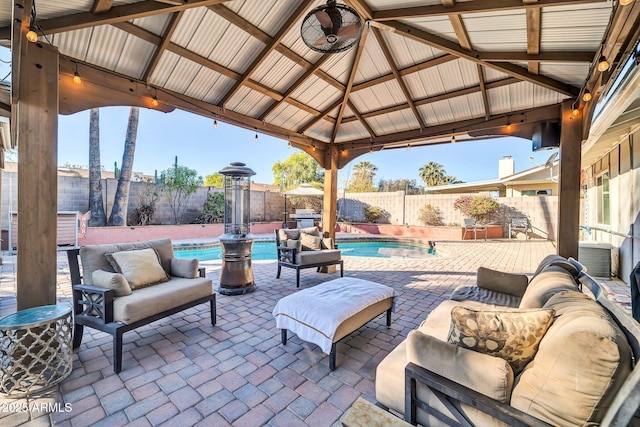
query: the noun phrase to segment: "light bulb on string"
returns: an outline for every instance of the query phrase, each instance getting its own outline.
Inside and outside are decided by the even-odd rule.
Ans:
[[[217,120],[214,119],[213,126],[215,130],[216,128],[217,130],[218,126]]]
[[[30,30],[26,33],[26,39],[30,42],[35,43],[38,39],[37,33],[32,29],[28,29]]]
[[[603,55],[601,56],[600,56],[597,67],[600,72],[604,72],[608,70],[610,66],[609,62],[606,59]]]
[[[592,96],[589,90],[587,88],[584,93],[582,98],[584,102],[589,102],[592,98]]]
[[[78,69],[78,64],[76,61],[75,66],[75,70],[73,78],[73,82],[78,85],[82,83],[82,80],[79,74]]]

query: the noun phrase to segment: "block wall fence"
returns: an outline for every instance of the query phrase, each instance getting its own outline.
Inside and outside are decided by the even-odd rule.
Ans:
[[[462,214],[453,208],[453,202],[461,195],[406,195],[402,192],[350,193],[338,190],[338,221],[364,222],[364,206],[376,206],[385,210],[385,218],[381,222],[397,225],[422,225],[418,218],[420,208],[429,203],[440,210],[445,225],[460,225],[463,218]],[[503,197],[496,199],[502,207],[491,223],[504,225],[505,230],[511,216],[527,216],[537,237],[554,240],[557,215],[557,196],[544,196],[524,197]],[[59,176],[58,181],[58,211],[79,211],[83,213],[88,211],[89,178]],[[255,222],[267,222],[283,220],[284,198],[279,192],[261,191],[251,191],[251,220]],[[1,214],[1,230],[9,230],[9,211],[17,211],[17,176],[15,172],[2,171]],[[190,224],[197,218],[206,199],[209,191],[223,191],[220,189],[202,187],[190,198],[181,223]],[[171,209],[166,199],[160,195],[153,224],[171,224]],[[108,216],[112,207],[117,184],[115,179],[102,179],[103,199]],[[131,182],[128,211],[131,212],[137,207],[139,194],[145,184],[138,182]]]

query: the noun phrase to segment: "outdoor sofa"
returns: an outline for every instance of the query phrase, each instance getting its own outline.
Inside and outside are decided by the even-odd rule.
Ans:
[[[375,384],[377,402],[382,405],[404,415],[406,420],[423,425],[464,425],[493,426],[534,425],[579,426],[589,425],[626,426],[640,405],[640,372],[635,363],[640,355],[640,331],[638,323],[607,299],[601,285],[587,275],[579,263],[552,254],[543,260],[532,278],[480,268],[477,277],[477,286],[463,286],[455,290],[450,299],[439,304],[416,330],[410,331],[406,339],[381,361],[377,368]]]
[[[67,251],[73,292],[74,320],[74,349],[81,345],[84,325],[113,335],[113,367],[115,374],[122,370],[122,337],[124,333],[199,304],[208,302],[210,306],[211,325],[216,324],[216,295],[213,291],[211,279],[205,278],[205,269],[199,267],[198,260],[175,258],[170,238],[140,242],[83,246]],[[78,259],[81,258],[82,276]]]
[[[339,265],[341,278],[344,274],[343,269],[343,261],[341,258],[341,253],[334,241],[330,238],[326,232],[321,235],[318,226],[298,229],[276,229],[274,233],[276,242],[278,265],[276,278],[280,278],[281,270],[282,267],[292,268],[296,270],[296,287],[300,287],[300,269],[315,268],[319,271],[324,267],[335,265]]]

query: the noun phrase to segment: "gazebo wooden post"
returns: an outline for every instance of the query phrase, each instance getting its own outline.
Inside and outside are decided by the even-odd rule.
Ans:
[[[14,69],[13,81],[20,81],[19,92],[13,94],[12,109],[15,113],[16,142],[19,148],[18,169],[18,233],[17,274],[17,310],[39,306],[56,304],[57,251],[57,188],[58,98],[59,60],[58,49],[42,42],[20,44],[19,67]]]
[[[582,134],[582,112],[574,117],[572,113],[572,100],[562,102],[561,115],[562,119],[560,145],[558,214],[557,229],[557,251],[560,256],[578,258],[579,221],[580,203],[580,181]]]
[[[330,237],[335,240],[336,231],[335,231],[337,219],[337,191],[338,161],[339,151],[335,144],[327,144],[326,153],[324,184],[323,209],[322,215],[323,231],[328,232]]]

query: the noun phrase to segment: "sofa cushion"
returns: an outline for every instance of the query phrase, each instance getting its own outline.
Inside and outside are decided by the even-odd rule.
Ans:
[[[541,272],[532,278],[521,300],[519,308],[524,309],[542,308],[546,303],[554,294],[564,291],[574,291],[579,292],[579,288],[572,275],[565,269],[556,265],[549,265]]]
[[[516,308],[520,306],[521,298],[519,297],[490,289],[485,288],[481,288],[475,285],[459,285],[451,294],[450,299],[456,301],[475,301],[499,306]]]
[[[320,237],[320,233],[318,227],[313,226],[315,227],[310,227],[299,229],[300,231],[300,233],[302,233],[314,236]]]
[[[171,276],[190,279],[198,276],[199,263],[198,259],[191,259],[171,258]]]
[[[411,362],[421,366],[428,370],[503,403],[509,402],[514,381],[514,373],[508,362],[502,358],[481,353],[450,343],[443,341],[418,331],[413,330],[409,332],[407,339],[407,362]]]
[[[300,230],[298,229],[279,229],[278,232],[278,237],[280,241],[293,240],[299,240],[300,238]]]
[[[146,248],[133,250],[108,253],[105,256],[116,272],[121,273],[127,280],[132,290],[162,282],[169,280],[169,277],[161,265],[158,253],[152,248]]]
[[[511,365],[515,374],[519,373],[535,356],[539,343],[552,322],[555,313],[552,309],[517,311],[480,311],[463,307],[453,307],[451,314],[452,321],[447,342],[475,351],[504,359]]]
[[[323,237],[322,239],[322,243],[321,248],[324,249],[335,249],[335,245],[333,239],[329,237]]]
[[[118,297],[131,294],[132,290],[125,277],[119,273],[108,272],[103,270],[96,270],[92,272],[92,282],[94,286],[110,289],[114,290],[114,295]]]
[[[211,295],[213,291],[211,279],[203,278],[188,279],[180,278],[173,278],[166,282],[135,290],[132,294],[114,299],[114,321],[130,324],[153,315],[207,296]]]
[[[483,267],[479,267],[477,271],[477,287],[495,291],[518,297],[522,297],[525,292],[529,282],[528,276],[524,275],[507,273]]]
[[[173,248],[170,238],[161,239],[139,242],[109,244],[93,245],[88,245],[80,247],[80,256],[82,265],[83,283],[92,285],[92,272],[96,270],[103,270],[109,272],[116,272],[105,257],[105,253],[136,249],[148,248],[150,247],[155,249],[160,257],[163,269],[169,274],[170,272],[170,261],[173,256]]]
[[[302,249],[302,244],[300,240],[296,240],[290,239],[285,242],[286,244],[285,246],[289,248],[294,248],[296,249],[296,253],[299,253]]]
[[[617,325],[599,304],[580,292],[560,292],[549,299],[544,306],[556,310],[557,317],[540,343],[534,362],[528,365],[517,379],[512,396],[511,405],[551,424],[560,426],[577,425],[596,425],[600,422],[614,395],[631,371],[632,357],[626,338]]]
[[[302,246],[302,250],[315,250],[313,251],[321,250],[322,238],[318,236],[315,236],[302,232],[300,234],[300,241]]]
[[[341,254],[339,250],[323,250],[321,251],[302,251],[296,254],[295,260],[297,265],[307,265],[335,261],[339,261],[341,258]]]

